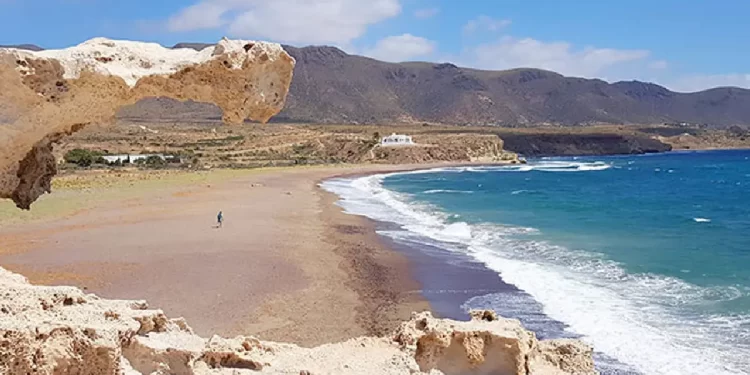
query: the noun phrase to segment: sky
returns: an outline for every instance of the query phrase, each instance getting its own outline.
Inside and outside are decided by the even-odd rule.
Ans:
[[[64,48],[97,36],[157,42],[167,46],[180,42],[216,42],[222,37],[273,41],[293,45],[333,45],[347,52],[393,62],[412,61],[450,62],[460,66],[497,70],[524,67],[548,69],[565,75],[604,79],[608,81],[635,80],[654,82],[684,93],[720,86],[750,87],[750,21],[750,1],[744,0],[451,0],[78,0],[0,0],[0,44],[32,43],[47,48]]]

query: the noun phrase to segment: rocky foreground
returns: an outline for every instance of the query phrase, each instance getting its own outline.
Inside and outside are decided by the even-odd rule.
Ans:
[[[472,321],[462,322],[435,318],[428,312],[415,314],[389,337],[363,337],[312,348],[304,348],[297,345],[262,341],[256,338],[241,336],[230,338],[197,336],[183,319],[169,319],[161,310],[149,309],[145,301],[111,300],[103,299],[74,287],[62,286],[32,286],[23,276],[0,269],[0,374],[128,374],[192,374],[235,375],[261,373],[280,374],[411,374],[420,372],[438,374],[596,374],[592,359],[592,348],[577,340],[539,340],[516,320],[502,318],[489,311],[472,311]]]

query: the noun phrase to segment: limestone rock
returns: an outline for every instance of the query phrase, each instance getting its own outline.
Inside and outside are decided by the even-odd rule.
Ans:
[[[217,336],[207,339],[195,335],[183,319],[169,319],[159,310],[149,309],[144,301],[106,300],[72,287],[33,286],[22,276],[0,269],[0,374],[78,374],[175,375],[324,374],[464,374],[583,375],[594,374],[590,347],[576,340],[538,340],[517,321],[498,317],[492,312],[476,312],[469,323],[433,318],[430,313],[415,314],[389,338],[362,337],[312,348],[303,348],[296,345],[261,341],[252,337],[221,338]]]
[[[579,340],[537,340],[534,333],[525,329],[518,320],[501,318],[491,311],[472,311],[470,322],[460,322],[435,318],[428,312],[414,314],[411,320],[402,324],[393,339],[404,348],[412,348],[415,352],[415,359],[422,371],[437,370],[446,374],[552,374],[556,375],[571,374],[585,375],[597,373],[594,367],[592,356],[593,349]]]
[[[214,103],[224,111],[223,120],[228,123],[240,123],[247,119],[266,122],[283,108],[291,81],[295,62],[277,43],[222,39],[214,46],[198,51],[190,49],[168,49],[156,44],[95,38],[74,47],[60,50],[30,51],[0,48],[0,198],[12,198],[19,208],[28,209],[31,203],[50,188],[49,180],[57,172],[51,152],[53,143],[89,124],[110,122],[119,108],[147,97],[159,96]]]

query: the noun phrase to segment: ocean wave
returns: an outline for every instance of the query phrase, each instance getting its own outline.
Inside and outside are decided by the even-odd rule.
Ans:
[[[600,171],[606,170],[612,168],[612,164],[599,161],[589,162],[541,160],[526,164],[504,165],[490,165],[470,166],[444,167],[386,174],[379,176],[435,173],[479,173],[502,172],[529,172],[533,171],[548,172],[577,172]]]
[[[512,195],[516,195],[526,193],[534,193],[537,191],[533,190],[522,189],[520,190],[515,190],[510,193]]]
[[[463,194],[472,194],[475,192],[473,191],[458,190],[442,189],[431,189],[433,190],[428,190],[421,192],[424,194],[439,194],[443,193],[448,194],[452,193]]]
[[[546,160],[520,165],[496,166],[462,167],[467,171],[479,173],[496,172],[528,172],[532,171],[553,172],[573,172],[600,171],[608,169],[612,167],[612,165],[601,161],[589,162],[565,161],[552,161]]]
[[[498,272],[506,282],[512,283],[541,303],[545,314],[568,325],[572,333],[579,334],[597,349],[645,374],[741,374],[750,370],[750,315],[722,316],[692,313],[690,307],[747,297],[747,292],[734,288],[697,286],[676,278],[650,274],[630,274],[621,265],[596,253],[565,248],[525,235],[539,233],[536,229],[492,224],[471,224],[464,222],[448,222],[446,214],[433,206],[410,201],[410,197],[384,188],[381,181],[389,175],[380,175],[351,179],[337,179],[324,182],[323,187],[343,198],[339,203],[347,212],[397,224],[403,229],[382,234],[408,241],[425,242],[451,250],[464,252]],[[544,161],[542,169],[580,169],[581,163]],[[529,167],[473,167],[473,173],[501,172]],[[604,168],[603,164],[583,163],[587,167]],[[451,168],[445,172],[469,171],[467,169]]]
[[[634,367],[638,371],[645,374],[740,374],[748,368],[748,348],[736,344],[743,342],[738,336],[743,334],[733,328],[723,329],[710,321],[707,316],[682,314],[661,304],[660,297],[678,301],[682,295],[656,289],[659,285],[666,284],[678,290],[687,288],[674,280],[644,279],[633,276],[631,280],[620,283],[608,283],[590,275],[570,271],[561,266],[542,264],[506,257],[494,249],[475,248],[478,258],[491,268],[500,272],[505,281],[515,284],[543,303],[546,314],[569,325],[572,331],[579,333],[598,350]],[[647,341],[650,349],[643,350]]]
[[[704,223],[711,222],[711,220],[707,218],[695,217],[697,218],[693,218],[694,221],[700,223]]]

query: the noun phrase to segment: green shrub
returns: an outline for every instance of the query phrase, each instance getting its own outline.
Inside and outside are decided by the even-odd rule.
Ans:
[[[101,152],[83,149],[74,149],[69,151],[64,155],[64,159],[66,163],[76,164],[82,167],[86,167],[90,166],[95,163],[106,163],[103,157]]]
[[[162,157],[154,155],[150,155],[152,156],[148,156],[145,160],[145,164],[150,167],[162,167],[167,164],[166,163],[166,162]]]

